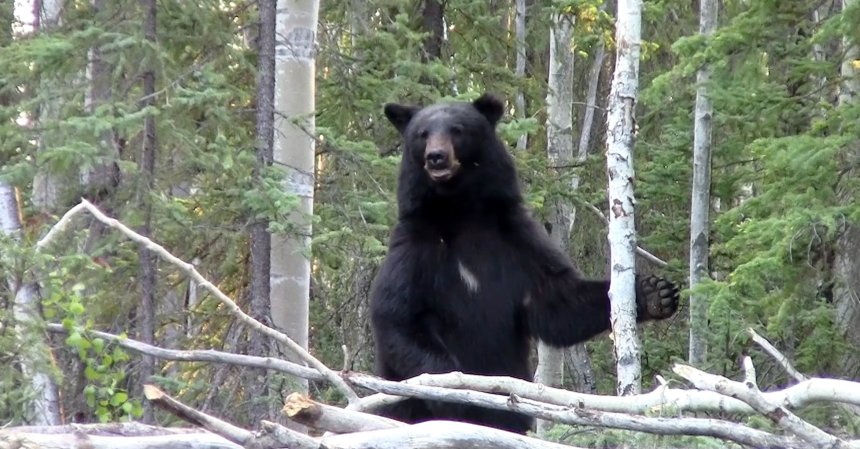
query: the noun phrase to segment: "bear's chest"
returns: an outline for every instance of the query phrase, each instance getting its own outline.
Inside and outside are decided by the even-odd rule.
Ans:
[[[432,244],[432,258],[419,266],[419,270],[427,272],[433,279],[428,298],[433,306],[440,309],[481,316],[486,315],[489,310],[514,312],[514,307],[521,303],[529,283],[525,262],[514,244],[500,230],[485,227],[463,228],[454,234],[434,236]]]

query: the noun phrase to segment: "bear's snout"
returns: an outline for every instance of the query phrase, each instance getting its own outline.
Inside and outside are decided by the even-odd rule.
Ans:
[[[452,178],[458,171],[460,164],[456,157],[453,144],[450,138],[444,135],[432,135],[427,139],[424,155],[424,168],[430,178],[435,182],[443,182]]]
[[[449,162],[447,153],[442,150],[430,150],[425,154],[426,165],[427,169],[434,170],[447,168]]]

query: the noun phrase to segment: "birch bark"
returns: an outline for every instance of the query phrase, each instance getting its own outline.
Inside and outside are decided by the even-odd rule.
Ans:
[[[52,362],[51,349],[42,339],[40,334],[33,332],[33,327],[40,317],[40,298],[38,284],[31,282],[23,282],[19,279],[9,279],[8,284],[15,297],[12,312],[15,324],[15,335],[20,344],[19,363],[23,377],[28,379],[33,393],[31,405],[29,424],[38,426],[43,425],[57,425],[61,424],[59,392],[53,378],[45,367],[50,366]],[[7,183],[0,181],[0,232],[7,236],[17,237],[21,230],[18,202],[15,189]]]
[[[617,391],[619,395],[638,394],[641,388],[640,341],[636,331],[635,260],[636,239],[634,215],[634,183],[633,149],[635,138],[635,109],[638,92],[638,74],[641,45],[640,41],[642,0],[618,0],[615,40],[616,44],[616,61],[609,101],[606,150],[608,179],[610,266],[610,315],[617,369]]]
[[[708,84],[712,70],[705,64],[697,71],[697,88],[694,118],[693,161],[693,178],[692,183],[689,282],[691,289],[709,277],[709,253],[709,218],[710,196],[711,152],[713,107],[709,94]],[[695,366],[701,366],[707,359],[708,313],[709,304],[706,297],[693,294],[690,298],[690,319],[688,361]],[[709,38],[716,28],[717,12],[717,0],[700,0],[700,34]]]
[[[272,235],[271,266],[271,311],[273,324],[304,348],[308,348],[308,322],[311,269],[310,258],[315,170],[314,112],[315,108],[315,60],[316,30],[319,7],[319,0],[278,0],[276,15],[274,164],[286,172],[285,193],[299,196],[300,204],[291,217],[296,231],[290,235]],[[303,381],[298,390],[307,391],[307,382]],[[296,360],[290,353],[289,360]]]

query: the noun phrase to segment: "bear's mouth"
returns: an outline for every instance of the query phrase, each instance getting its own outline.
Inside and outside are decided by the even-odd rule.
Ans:
[[[457,173],[459,171],[460,165],[457,161],[452,161],[454,162],[444,167],[436,168],[431,168],[425,165],[425,170],[426,172],[433,182],[439,183],[440,182],[445,182],[451,180]]]
[[[448,180],[453,177],[453,171],[447,168],[446,169],[426,170],[431,179],[435,182],[443,182]]]

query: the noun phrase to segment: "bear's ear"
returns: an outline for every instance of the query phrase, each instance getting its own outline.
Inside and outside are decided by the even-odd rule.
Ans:
[[[504,113],[504,106],[501,100],[487,93],[485,93],[477,99],[473,101],[473,105],[481,114],[485,116],[490,123],[495,126]]]
[[[394,103],[389,103],[384,105],[384,112],[389,121],[393,124],[398,131],[402,134],[411,120],[412,118],[419,109],[418,107],[410,106],[406,106]]]

